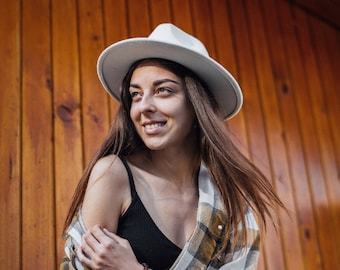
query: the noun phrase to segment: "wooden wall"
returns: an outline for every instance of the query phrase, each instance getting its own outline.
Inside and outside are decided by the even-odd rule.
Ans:
[[[70,0],[0,0],[0,182],[0,242],[0,269],[56,269],[63,255],[61,231],[70,200],[83,168],[107,132],[110,121],[118,106],[103,90],[96,76],[96,60],[103,47],[129,36],[147,36],[159,22],[172,22],[201,39],[206,45],[211,55],[225,65],[239,81],[244,93],[244,107],[239,115],[227,123],[242,151],[269,176],[278,193],[292,214],[292,219],[278,212],[279,230],[277,234],[270,225],[265,239],[259,269],[298,269],[340,269],[340,185],[339,174],[340,152],[339,102],[340,68],[339,31],[306,13],[284,0]]]

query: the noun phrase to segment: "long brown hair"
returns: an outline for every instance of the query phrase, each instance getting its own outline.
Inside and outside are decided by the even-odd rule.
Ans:
[[[228,221],[223,241],[223,247],[219,253],[224,251],[227,247],[229,239],[233,243],[232,251],[240,237],[238,233],[238,223],[245,229],[245,215],[247,211],[247,207],[251,207],[263,225],[266,225],[266,215],[272,220],[271,208],[284,207],[266,178],[234,145],[229,135],[216,101],[202,81],[189,70],[181,65],[171,61],[162,59],[156,59],[160,64],[184,80],[189,105],[193,108],[196,115],[197,129],[199,140],[199,156],[211,173],[212,180],[218,188],[227,210]],[[73,199],[64,227],[65,233],[83,200],[92,168],[99,159],[110,154],[126,156],[147,149],[136,131],[129,115],[131,104],[131,97],[128,90],[132,74],[136,67],[143,61],[149,61],[149,59],[136,62],[127,73],[122,83],[121,100],[120,106],[107,136],[100,148],[86,168],[75,192]],[[247,243],[247,231],[243,229],[241,237],[243,245]]]

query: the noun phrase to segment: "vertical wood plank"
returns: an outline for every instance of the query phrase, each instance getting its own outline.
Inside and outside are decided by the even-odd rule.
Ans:
[[[250,157],[256,166],[270,179],[272,179],[270,167],[271,162],[268,151],[267,142],[267,137],[263,115],[262,106],[256,72],[255,61],[253,54],[253,42],[250,38],[250,30],[247,23],[247,16],[244,4],[240,1],[230,0],[229,5],[230,10],[229,15],[231,19],[233,37],[235,41],[235,52],[239,71],[239,78],[244,94],[244,102],[243,109],[248,128],[248,140]],[[262,237],[263,241],[262,264],[260,269],[285,269],[283,253],[281,242],[280,234],[277,234],[272,224],[268,224],[267,234]]]
[[[83,168],[82,137],[81,126],[80,101],[80,86],[78,41],[77,12],[76,0],[70,0],[66,5],[60,5],[60,1],[52,0],[52,36],[53,78],[54,120],[55,154],[55,168],[54,172],[55,176],[56,222],[57,263],[61,263],[62,258],[64,255],[62,233],[64,223],[70,204],[73,192],[80,179]]]
[[[155,1],[149,0],[150,10],[150,17],[152,18],[151,23],[151,28],[154,29],[158,24],[171,22],[170,7],[169,0],[161,0]]]
[[[106,47],[120,40],[124,39],[128,37],[128,29],[127,20],[128,22],[127,13],[127,5],[126,0],[117,0],[113,1],[109,0],[104,0],[104,24],[105,34],[104,32],[106,42],[105,47]],[[110,101],[110,117],[112,118],[116,113],[118,109],[119,103],[114,99],[109,97]],[[105,91],[103,87],[102,86],[102,91]]]
[[[170,4],[171,10],[171,17],[175,25],[182,29],[190,34],[193,34],[193,26],[190,7],[190,0],[182,1],[184,0],[171,0]]]
[[[128,28],[127,30],[128,23],[128,19],[127,0],[114,0],[116,1],[109,0],[105,0],[103,5],[104,9],[104,15],[103,13],[104,18],[105,38],[106,42],[105,46],[109,46],[113,43],[128,37]]]
[[[103,9],[101,1],[82,0],[84,1],[78,1],[78,19],[79,37],[80,61],[80,79],[81,89],[83,129],[84,146],[83,144],[85,163],[88,162],[101,144],[108,131],[109,121],[109,98],[101,85],[97,76],[96,67],[97,60],[100,53],[104,48]]]
[[[280,113],[278,110],[278,102],[275,90],[275,86],[271,71],[271,60],[268,53],[269,51],[265,29],[263,23],[263,18],[262,9],[259,1],[246,1],[248,19],[253,47],[254,57],[257,71],[257,75],[264,115],[265,125],[268,141],[267,140],[274,181],[278,194],[288,209],[292,211],[292,219],[283,213],[280,217],[280,221],[281,225],[280,229],[282,236],[282,243],[285,251],[284,255],[287,269],[303,269],[302,255],[295,209],[295,204],[287,160],[286,146],[282,136],[284,133]]]
[[[313,121],[313,128],[314,132],[313,137],[314,141],[308,144],[309,169],[310,171],[311,183],[315,205],[315,210],[317,213],[321,250],[323,261],[323,265],[325,269],[335,269],[338,264],[339,257],[337,255],[336,234],[336,230],[332,215],[332,206],[327,188],[329,172],[332,168],[328,167],[334,161],[326,159],[332,156],[332,150],[327,151],[329,141],[330,141],[327,115],[325,113],[325,106],[320,81],[318,66],[322,66],[322,63],[316,63],[315,52],[312,46],[307,16],[299,10],[294,9],[297,22],[297,33],[301,57],[305,72],[305,78],[307,82],[307,88],[302,90],[305,96],[309,96],[309,101],[308,108],[304,113],[304,119],[308,115]],[[319,228],[327,228],[327,233]],[[306,135],[310,140],[311,134]],[[335,236],[329,239],[330,234]]]
[[[322,49],[328,53],[324,53],[322,57],[319,54],[318,61],[323,61],[323,57],[327,58],[326,59],[327,63],[325,70],[323,68],[323,80],[327,87],[325,92],[327,100],[330,110],[331,110],[329,115],[330,123],[333,135],[332,140],[334,144],[334,148],[335,154],[337,161],[337,167],[340,172],[340,124],[339,126],[340,108],[339,104],[340,96],[340,91],[338,91],[338,88],[340,76],[340,70],[338,66],[340,62],[340,51],[339,47],[340,41],[340,37],[339,30],[334,29],[328,26],[329,25],[322,24],[320,31],[321,31],[323,40],[317,40],[317,42],[321,42],[323,44],[316,44],[317,48],[321,47]],[[315,24],[318,25],[318,21],[315,21]],[[339,178],[340,173],[339,171],[338,176]]]
[[[22,38],[23,43],[22,52],[22,118],[23,122],[22,127],[22,213],[22,269],[50,269],[56,265],[55,256],[54,193],[52,129],[51,59],[50,54],[51,49],[50,38],[50,10],[49,1],[37,0],[23,0],[22,23],[23,27]]]
[[[290,171],[290,176],[293,180],[292,183],[294,198],[296,202],[297,216],[303,253],[303,258],[298,258],[303,261],[306,269],[320,269],[321,264],[318,247],[318,241],[313,211],[306,211],[306,209],[313,209],[304,157],[301,135],[299,129],[299,125],[295,100],[294,92],[300,90],[293,87],[295,83],[291,81],[291,77],[287,61],[286,45],[294,41],[285,39],[279,24],[287,24],[288,10],[280,17],[278,11],[281,7],[273,1],[267,0],[262,0],[262,3],[268,36],[268,40],[270,51],[270,55],[272,66],[272,70],[276,86],[276,90],[279,101],[279,106],[284,132],[284,138],[286,146]]]
[[[151,30],[151,20],[149,10],[149,4],[148,0],[141,0],[137,1],[131,0],[127,0],[128,19],[129,29],[129,36],[132,37],[145,37],[149,35]]]
[[[231,19],[229,14],[233,12],[229,7],[227,1],[209,1],[210,9],[210,14],[214,14],[210,17],[212,17],[214,41],[216,52],[216,57],[221,64],[234,76],[239,83],[243,93],[244,93],[243,87],[239,79],[240,75],[240,71],[237,64],[235,44],[234,36],[232,30]],[[247,137],[248,128],[246,124],[245,113],[243,107],[238,115],[226,122],[230,132],[232,134],[234,142],[240,151],[250,159],[249,153],[248,136]],[[264,261],[265,253],[263,248],[261,251],[261,256],[258,265],[258,269],[265,269]]]
[[[318,18],[318,21],[325,21],[330,25],[331,25],[335,28],[339,28],[340,24],[339,23],[339,7],[340,1],[338,0],[291,0],[290,2],[294,4],[297,8],[302,8],[307,11],[307,13],[314,17]]]
[[[16,1],[0,1],[0,36],[1,44],[0,57],[2,60],[0,67],[0,90],[1,94],[0,103],[0,161],[0,203],[1,207],[0,214],[0,237],[1,241],[0,250],[0,260],[3,269],[11,269],[15,270],[20,269],[21,263],[21,254],[20,250],[21,238],[20,232],[21,224],[21,168],[20,164],[21,158],[20,140],[21,132],[21,104],[20,73],[20,19],[20,4]]]
[[[235,52],[234,50],[235,46],[233,41],[234,39],[233,34],[231,28],[230,20],[228,12],[230,12],[229,8],[227,5],[227,0],[221,1],[210,1],[209,4],[210,14],[214,14],[211,17],[213,28],[212,32],[214,39],[214,45],[216,52],[216,60],[224,66],[236,79],[239,83],[239,71],[236,62]],[[233,118],[227,121],[226,123],[233,137],[234,142],[240,150],[244,155],[249,157],[248,146],[247,130],[246,123],[244,117],[244,111],[243,109]]]
[[[324,179],[321,166],[321,162],[319,158],[319,153],[314,120],[311,114],[311,108],[310,91],[306,74],[306,64],[302,57],[301,42],[309,42],[305,37],[306,28],[303,32],[301,28],[298,32],[298,26],[301,22],[294,14],[295,9],[290,6],[280,2],[279,9],[280,18],[285,18],[287,23],[282,23],[282,34],[287,41],[286,46],[287,57],[293,88],[297,90],[294,93],[296,106],[302,139],[302,143],[309,184],[310,195],[312,199],[313,207],[305,210],[305,215],[309,215],[308,211],[314,212],[316,225],[316,230],[319,243],[319,247],[318,251],[314,256],[321,258],[320,269],[333,269],[325,266],[329,265],[325,260],[324,253],[329,253],[334,258],[334,253],[329,246],[333,240],[329,238],[329,230],[325,231],[321,228],[328,228],[330,224],[326,208],[328,203],[325,194],[325,190],[323,180]],[[306,231],[306,236],[314,237]],[[322,205],[325,208],[321,209]]]
[[[310,31],[311,35],[311,44],[314,48],[316,65],[316,70],[319,74],[320,82],[319,94],[323,99],[323,106],[319,110],[318,114],[325,116],[319,122],[318,129],[322,130],[318,133],[322,143],[321,149],[322,153],[323,165],[326,172],[326,185],[330,203],[330,209],[332,213],[332,217],[335,230],[340,227],[340,208],[336,206],[340,204],[340,174],[339,172],[340,168],[339,163],[340,155],[337,156],[337,142],[340,133],[338,125],[334,123],[340,119],[340,105],[339,107],[340,94],[337,87],[340,83],[340,77],[333,76],[333,74],[331,62],[340,60],[340,47],[335,48],[330,52],[327,45],[331,43],[337,45],[332,37],[338,36],[333,34],[328,35],[330,27],[312,18],[309,18]],[[335,233],[335,241],[337,245],[337,257],[340,257],[340,234]],[[340,267],[340,260],[337,261],[338,267]]]
[[[202,0],[198,1],[191,1],[192,16],[194,29],[194,34],[198,39],[202,41],[208,51],[210,56],[216,59],[216,55],[212,25],[212,19],[210,15],[210,9],[208,0]]]

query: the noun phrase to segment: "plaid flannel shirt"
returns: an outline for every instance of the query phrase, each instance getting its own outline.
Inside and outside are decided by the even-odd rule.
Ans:
[[[186,269],[209,270],[252,270],[256,269],[259,256],[260,239],[259,230],[253,214],[250,209],[246,215],[247,246],[242,248],[238,244],[234,253],[231,253],[228,247],[221,257],[215,258],[222,245],[221,240],[224,233],[226,221],[226,217],[224,205],[216,188],[210,179],[210,175],[206,167],[203,164],[200,169],[199,178],[199,200],[197,218],[197,223],[192,235],[187,242],[175,263],[171,266],[170,270],[182,270]],[[76,255],[76,250],[81,241],[81,237],[86,230],[85,225],[82,219],[81,210],[79,210],[78,215],[75,216],[67,232],[65,247],[66,256],[60,266],[60,270],[70,270],[75,269],[77,270],[88,269],[79,262]],[[242,230],[241,225],[238,230]]]

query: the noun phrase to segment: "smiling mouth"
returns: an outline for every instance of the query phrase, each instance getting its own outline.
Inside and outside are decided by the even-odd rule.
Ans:
[[[159,127],[163,126],[167,123],[163,122],[159,122],[161,123],[156,123],[148,124],[144,125],[145,129],[150,130],[155,129]]]

